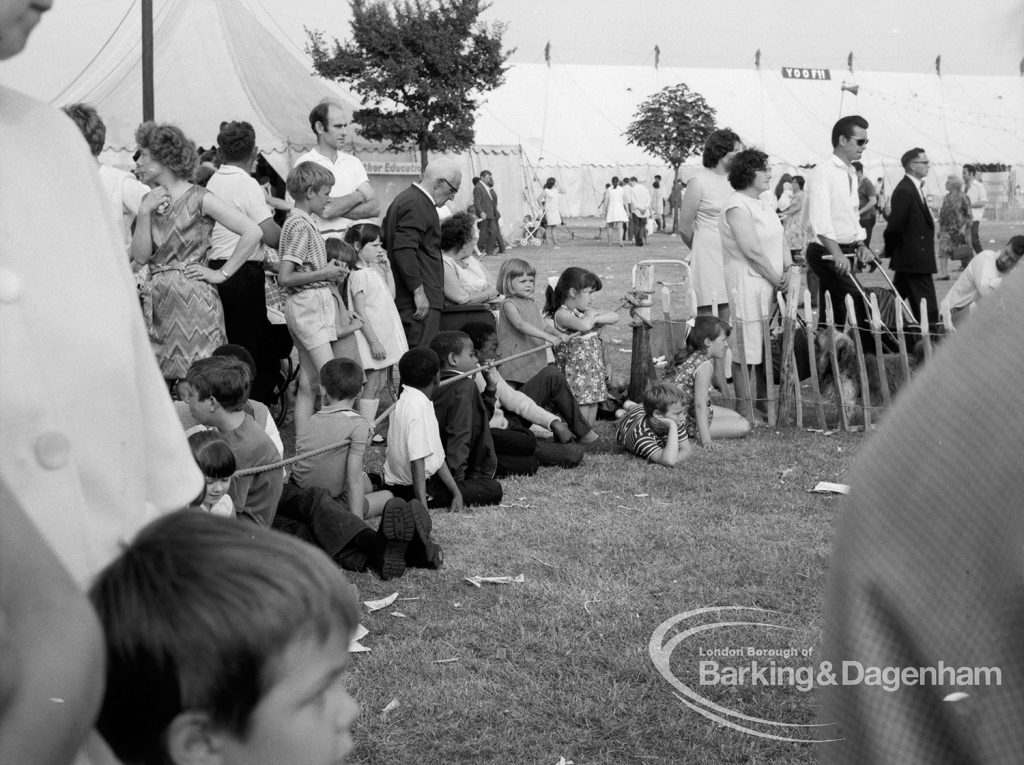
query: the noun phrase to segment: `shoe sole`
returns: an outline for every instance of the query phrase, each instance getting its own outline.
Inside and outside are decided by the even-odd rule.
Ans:
[[[409,509],[415,530],[415,534],[407,549],[407,560],[412,559],[411,566],[438,570],[443,564],[444,557],[441,547],[431,539],[432,521],[429,512],[420,501],[414,499],[408,503]]]
[[[382,513],[379,530],[385,537],[387,542],[381,566],[381,578],[385,580],[399,578],[404,575],[406,567],[405,559],[407,549],[416,532],[416,526],[411,508],[404,500],[393,498],[386,503]]]

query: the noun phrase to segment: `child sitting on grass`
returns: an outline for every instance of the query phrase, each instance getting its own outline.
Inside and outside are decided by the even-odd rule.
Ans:
[[[120,761],[145,765],[341,763],[352,747],[350,731],[359,709],[344,687],[349,637],[358,622],[356,590],[323,554],[278,532],[201,513],[181,512],[164,516],[143,529],[125,551],[100,574],[88,593],[106,636],[106,685],[97,728]]]
[[[364,371],[358,363],[350,359],[333,359],[322,366],[319,374],[322,406],[311,418],[305,431],[296,438],[296,452],[300,454],[310,453],[348,439],[349,445],[320,453],[297,462],[292,466],[291,481],[301,488],[322,487],[359,518],[367,519],[380,516],[387,501],[393,497],[388,491],[372,492],[369,480],[363,471],[364,455],[370,432],[370,423],[354,409],[364,385]]]
[[[459,373],[469,371],[478,366],[475,349],[469,336],[460,331],[444,331],[435,335],[429,344],[440,360],[440,383],[433,393],[432,398],[447,466],[457,484],[466,506],[482,506],[500,503],[503,493],[501,485],[495,479],[498,463],[489,425],[490,416],[493,411],[495,392],[493,388],[481,394],[473,380],[468,377],[453,380]],[[518,468],[536,473],[537,460],[531,456],[529,465],[520,464]]]
[[[266,433],[244,409],[251,383],[250,370],[245,363],[233,357],[219,356],[195,361],[189,368],[186,377],[187,385],[181,386],[183,396],[193,418],[199,423],[218,430],[233,452],[239,470],[267,465],[281,459],[278,450]],[[235,509],[240,512],[244,508],[268,526],[273,521],[282,492],[283,471],[278,468],[249,475],[232,477],[229,493]]]
[[[678,387],[668,382],[650,382],[644,393],[642,405],[635,406],[620,420],[615,433],[616,442],[628,451],[648,461],[671,467],[691,456],[691,451],[686,432],[686,408],[683,395]]]
[[[748,420],[734,410],[711,405],[710,400],[715,360],[724,360],[728,346],[729,325],[716,316],[696,316],[694,325],[687,338],[688,353],[679,365],[673,377],[682,391],[687,410],[686,431],[689,439],[697,442],[706,449],[713,448],[712,438],[741,438],[750,433],[751,426]]]
[[[205,479],[204,493],[190,506],[221,517],[236,518],[234,506],[228,493],[232,476],[236,469],[236,461],[229,445],[216,430],[209,429],[196,432],[189,436],[188,440],[193,456]]]
[[[448,507],[454,511],[463,510],[462,494],[445,461],[445,453],[434,408],[431,397],[439,381],[439,361],[436,353],[428,348],[415,348],[406,352],[398,362],[402,391],[390,419],[384,471],[385,487],[397,497],[416,499],[426,507]]]

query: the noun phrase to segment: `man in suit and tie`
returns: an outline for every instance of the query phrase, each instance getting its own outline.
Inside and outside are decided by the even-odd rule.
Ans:
[[[891,211],[884,234],[885,254],[891,258],[891,266],[895,274],[893,282],[899,294],[908,302],[919,321],[920,302],[923,297],[927,303],[927,317],[930,325],[936,325],[938,318],[938,307],[933,276],[937,271],[934,242],[935,224],[924,194],[924,180],[931,165],[923,148],[912,148],[900,158],[906,174],[895,187],[891,197]]]
[[[493,255],[496,247],[503,253],[504,248],[501,238],[499,226],[500,213],[497,208],[497,196],[493,188],[494,180],[491,171],[483,170],[480,175],[480,182],[475,185],[473,191],[474,206],[479,217],[478,225],[480,233],[479,244],[481,252],[485,255]]]
[[[452,160],[443,157],[434,160],[427,165],[420,180],[398,194],[387,210],[382,223],[382,241],[388,253],[395,282],[395,303],[402,321],[410,348],[427,347],[439,328],[440,314],[443,307],[443,265],[440,250],[440,224],[437,209],[457,194],[461,181],[461,171]]]

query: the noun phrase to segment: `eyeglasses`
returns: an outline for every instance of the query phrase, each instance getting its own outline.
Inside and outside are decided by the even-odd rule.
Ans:
[[[909,164],[919,164],[930,165],[930,160],[914,160]]]
[[[447,185],[450,190],[452,196],[456,196],[459,190],[458,187],[453,186],[447,179],[442,177],[441,180]]]
[[[869,139],[865,138],[857,138],[859,139],[848,138],[848,140],[854,143],[859,147],[867,146]]]

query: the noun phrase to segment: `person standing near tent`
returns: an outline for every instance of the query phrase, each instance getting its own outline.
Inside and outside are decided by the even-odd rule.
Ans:
[[[233,278],[217,286],[224,312],[227,341],[244,346],[253,357],[257,371],[249,397],[268,404],[272,401],[274,388],[280,377],[280,365],[271,341],[272,326],[267,317],[264,268],[264,251],[261,247],[241,266]],[[277,249],[281,231],[275,220],[259,182],[251,175],[258,157],[254,129],[249,122],[222,122],[217,141],[221,165],[208,181],[206,189],[231,205],[260,227],[263,245]],[[221,270],[229,259],[239,239],[238,235],[217,222],[211,233],[210,269]]]
[[[984,216],[984,211],[988,201],[987,191],[983,182],[978,176],[978,169],[976,165],[968,164],[963,166],[962,175],[965,185],[964,190],[970,200],[972,216],[971,233],[971,244],[975,253],[979,253],[983,250],[980,239],[980,224]],[[970,260],[965,260],[962,269],[968,264]]]
[[[833,126],[831,136],[833,153],[815,167],[808,180],[808,224],[810,237],[806,255],[809,269],[818,279],[819,327],[825,324],[825,294],[830,292],[836,327],[842,327],[846,320],[845,295],[853,295],[857,321],[860,326],[867,328],[867,312],[851,274],[850,258],[859,258],[866,263],[875,259],[866,245],[865,233],[860,224],[860,209],[857,178],[852,163],[860,159],[868,142],[867,133],[868,121],[858,115],[849,115],[838,120]],[[864,338],[874,347],[869,330]]]
[[[651,214],[651,203],[650,194],[646,186],[638,183],[637,178],[633,177],[629,181],[630,197],[630,215],[636,246],[640,247],[645,245],[647,237],[647,221]]]
[[[664,220],[664,206],[665,198],[664,191],[661,186],[662,178],[660,175],[655,175],[650,193],[651,201],[652,213],[656,226],[657,232],[661,232],[665,229]]]
[[[493,255],[496,247],[500,254],[505,252],[504,242],[501,237],[499,221],[501,216],[498,210],[498,202],[496,193],[493,189],[494,181],[491,171],[483,170],[480,175],[480,180],[473,188],[473,201],[479,221],[478,222],[480,247],[483,255]]]
[[[627,214],[623,196],[623,188],[619,183],[618,176],[611,178],[611,185],[606,187],[604,198],[601,205],[604,209],[608,234],[608,246],[611,247],[611,229],[617,230],[619,247],[622,247],[624,234],[623,225],[627,220]]]
[[[317,141],[317,146],[296,158],[293,167],[307,161],[319,164],[332,172],[335,178],[329,201],[323,212],[313,217],[321,233],[325,238],[332,236],[341,238],[353,222],[363,219],[376,219],[380,214],[380,204],[361,161],[352,155],[342,151],[348,124],[342,104],[336,100],[325,99],[315,106],[309,114],[309,122]]]

